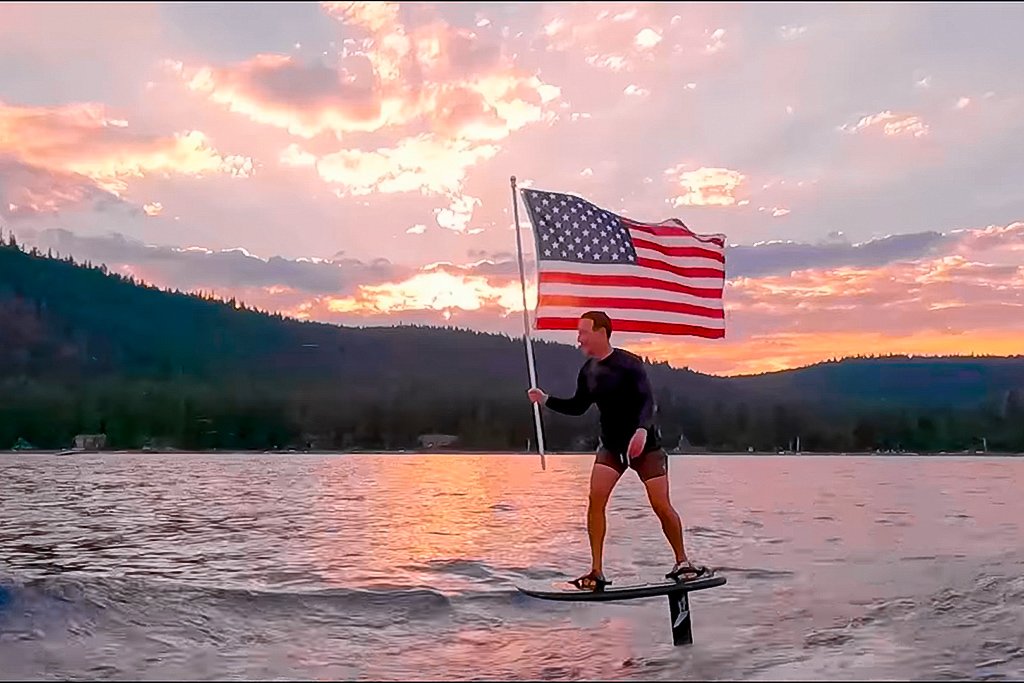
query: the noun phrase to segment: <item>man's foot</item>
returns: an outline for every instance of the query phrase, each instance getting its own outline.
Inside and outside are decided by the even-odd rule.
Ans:
[[[710,574],[710,570],[705,566],[695,566],[688,560],[684,560],[676,563],[671,571],[665,575],[667,579],[671,579],[677,581],[684,581],[696,579],[706,575]]]
[[[596,572],[592,570],[591,572],[575,579],[571,581],[573,585],[582,590],[589,590],[594,591],[601,590],[603,587],[612,583],[604,577],[603,572]]]

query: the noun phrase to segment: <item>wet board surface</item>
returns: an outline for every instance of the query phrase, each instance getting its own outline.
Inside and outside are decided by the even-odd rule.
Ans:
[[[690,592],[719,586],[726,583],[726,577],[713,575],[681,582],[668,580],[637,582],[619,585],[615,582],[597,591],[586,589],[579,589],[569,582],[571,579],[556,581],[522,583],[517,585],[517,589],[524,594],[541,599],[554,600],[595,602],[661,596]]]

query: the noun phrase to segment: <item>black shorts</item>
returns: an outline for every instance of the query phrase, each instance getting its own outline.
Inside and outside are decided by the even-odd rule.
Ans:
[[[635,469],[641,481],[645,482],[655,477],[667,475],[667,452],[661,447],[646,452],[630,460],[627,455],[618,456],[613,452],[603,447],[599,447],[595,459],[595,463],[609,466],[616,470],[620,475],[625,473],[628,468]],[[628,467],[625,460],[629,460]]]

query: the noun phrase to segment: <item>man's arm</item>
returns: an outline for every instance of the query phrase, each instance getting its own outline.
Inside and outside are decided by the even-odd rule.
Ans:
[[[642,363],[638,362],[636,369],[636,380],[639,397],[640,405],[637,428],[650,429],[653,425],[655,405],[655,397],[645,369]]]
[[[640,455],[649,439],[649,433],[653,426],[653,419],[655,407],[654,395],[644,367],[642,361],[637,360],[632,373],[638,397],[639,408],[637,414],[637,422],[634,433],[627,447],[627,454],[631,459]]]
[[[593,401],[588,389],[584,370],[585,366],[579,372],[577,381],[576,392],[574,396],[568,399],[552,396],[548,396],[544,404],[553,411],[567,415],[578,416],[583,415],[591,405]]]

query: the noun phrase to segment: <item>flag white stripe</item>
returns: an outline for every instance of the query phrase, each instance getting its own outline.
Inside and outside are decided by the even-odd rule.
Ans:
[[[724,273],[724,264],[714,259],[703,257],[681,256],[670,256],[656,250],[644,248],[636,248],[637,258],[647,258],[663,262],[676,267],[691,268],[710,268],[715,269]]]
[[[697,278],[685,277],[668,272],[639,266],[632,264],[614,265],[606,263],[595,264],[579,263],[564,261],[541,261],[538,268],[541,273],[558,272],[592,276],[620,276],[643,277],[698,288],[721,289],[724,283],[724,278]],[[583,284],[574,286],[585,287],[591,286]],[[551,283],[545,283],[545,287]]]
[[[590,297],[604,297],[629,298],[653,301],[662,301],[699,306],[706,308],[722,310],[723,306],[722,298],[709,298],[699,297],[687,294],[647,288],[578,285],[562,283],[546,283],[541,293],[545,295]]]
[[[712,243],[702,242],[694,238],[685,236],[672,236],[654,235],[642,231],[634,230],[630,230],[630,235],[634,240],[638,239],[656,243],[670,247],[697,247],[712,252],[724,255],[725,249]]]
[[[613,322],[613,328],[616,321],[622,321],[626,320],[678,324],[720,330],[725,329],[725,320],[689,314],[646,310],[611,308],[606,307],[601,309],[607,313]],[[537,318],[579,318],[581,310],[575,307],[548,307],[540,306],[537,311]]]

